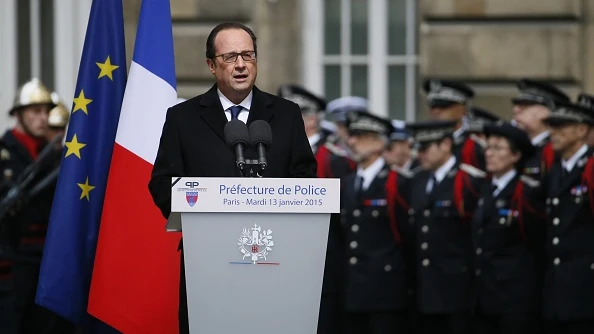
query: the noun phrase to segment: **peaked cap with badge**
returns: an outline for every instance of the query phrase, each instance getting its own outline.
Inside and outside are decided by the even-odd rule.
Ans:
[[[402,121],[398,120],[392,120],[391,122],[393,129],[389,136],[389,140],[392,141],[407,141],[411,139],[411,137],[407,130],[405,129],[406,125],[406,123]]]
[[[585,93],[582,93],[578,95],[576,104],[584,108],[588,108],[589,109],[594,110],[594,95],[590,95]]]
[[[456,121],[438,120],[432,120],[430,121],[424,121],[408,124],[406,127],[411,133],[414,139],[416,148],[423,149],[433,142],[437,142],[445,138],[451,138],[455,129]]]
[[[382,135],[389,136],[393,129],[392,123],[388,120],[365,111],[351,111],[348,115],[348,129],[351,134],[355,134],[368,132],[375,133]]]
[[[512,99],[512,103],[518,105],[529,105],[538,104],[546,106],[552,109],[557,102],[570,102],[569,98],[565,93],[555,86],[547,82],[528,79],[521,79],[516,84],[521,93],[518,96]]]
[[[484,126],[495,123],[502,120],[501,118],[490,111],[486,109],[479,107],[473,106],[470,110],[470,117],[467,129],[468,133],[482,133]]]
[[[340,122],[344,123],[348,122],[348,113],[355,111],[361,111],[368,112],[368,100],[362,97],[354,96],[347,96],[335,99],[329,102],[326,107],[327,112],[335,122]]]
[[[456,104],[466,104],[474,97],[475,93],[471,87],[461,82],[447,80],[429,79],[423,83],[423,88],[427,95],[426,97],[428,105],[432,108],[446,108]]]
[[[560,126],[570,124],[582,123],[594,126],[594,108],[587,108],[581,105],[568,102],[557,102],[548,117],[544,119],[544,122],[550,126]]]
[[[314,114],[319,112],[323,112],[326,108],[326,101],[320,97],[317,96],[311,92],[300,86],[292,84],[280,85],[277,95],[278,96],[291,101],[299,105],[300,109],[303,114]]]

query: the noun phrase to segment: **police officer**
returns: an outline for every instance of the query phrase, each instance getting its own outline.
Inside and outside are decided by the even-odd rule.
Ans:
[[[329,140],[332,143],[339,149],[345,152],[346,156],[351,157],[351,153],[348,143],[349,136],[348,123],[348,113],[355,111],[367,111],[369,107],[368,100],[362,97],[356,96],[345,96],[332,100],[327,104],[326,111],[330,119],[335,123],[337,128],[335,136]]]
[[[580,93],[577,98],[577,104],[583,107],[594,111],[594,96],[590,95],[586,93]],[[587,139],[587,143],[589,147],[594,148],[594,126],[590,131]]]
[[[34,302],[41,259],[53,196],[54,188],[51,184],[39,191],[35,197],[22,196],[9,207],[2,207],[3,217],[0,218],[3,225],[10,227],[10,245],[13,250],[13,289],[11,293],[15,301],[13,322],[17,333],[48,333],[58,321],[58,317],[48,310],[39,306]],[[10,182],[12,188],[17,185],[23,186],[22,179],[31,179],[22,192],[25,195],[51,172],[59,162],[60,151],[53,147],[46,148],[47,143],[44,137],[47,133],[49,112],[55,105],[48,90],[39,79],[35,78],[21,86],[17,92],[14,104],[8,113],[16,119],[15,128],[7,131],[2,138],[1,150],[7,159],[3,160],[0,168],[6,182]]]
[[[592,110],[575,104],[558,102],[544,122],[551,127],[551,143],[557,157],[547,176],[548,191],[546,200],[548,215],[546,242],[546,252],[547,265],[544,289],[544,317],[551,322],[547,326],[551,333],[594,333],[594,222],[592,190],[594,189],[594,163],[591,150],[586,144],[586,138],[594,122],[594,114]]]
[[[421,122],[410,124],[406,128],[412,133],[419,152],[418,157],[424,170],[413,176],[412,185],[406,197],[410,207],[410,219],[415,232],[416,272],[416,286],[417,306],[421,314],[421,333],[469,333],[472,265],[470,227],[469,221],[478,201],[478,193],[485,176],[484,172],[466,164],[461,164],[452,151],[454,145],[453,134],[456,128],[456,121],[442,121]]]
[[[396,172],[391,171],[382,156],[391,128],[390,121],[366,112],[360,111],[349,113],[349,143],[357,163],[357,171],[347,176],[344,181],[344,187],[341,193],[341,210],[345,249],[344,296],[345,324],[345,333],[367,334],[406,333],[406,306],[408,299],[407,294],[405,256],[403,246],[406,232],[401,229],[405,221],[406,210],[396,212],[398,196],[395,190]]]
[[[556,102],[569,102],[569,97],[563,92],[552,84],[545,82],[527,79],[522,79],[517,82],[517,86],[520,91],[519,95],[512,99],[515,124],[520,128],[526,131],[532,143],[536,148],[535,155],[525,163],[524,174],[530,176],[539,180],[543,180],[554,159],[554,155],[552,147],[550,144],[549,132],[546,125],[543,121],[550,113],[552,108]]]
[[[463,146],[461,155],[469,157],[476,160],[476,161],[469,163],[474,166],[485,166],[485,159],[484,154],[480,154],[486,146],[486,140],[483,132],[484,126],[500,121],[500,118],[492,112],[486,109],[475,106],[470,107],[472,117],[468,121],[466,130],[471,140],[466,140]]]
[[[424,82],[423,87],[427,95],[426,98],[430,111],[431,118],[435,120],[445,120],[456,121],[455,129],[452,136],[453,140],[453,152],[457,159],[462,163],[469,164],[482,170],[485,167],[479,163],[483,156],[482,147],[479,145],[471,145],[465,142],[473,140],[467,131],[468,122],[472,119],[472,111],[470,108],[470,103],[475,94],[473,89],[467,85],[460,82],[435,79],[429,79]],[[463,151],[464,145],[473,147],[474,151]]]
[[[507,122],[484,126],[484,131],[487,137],[486,155],[486,171],[492,175],[492,181],[484,184],[481,191],[481,198],[472,222],[472,235],[474,251],[475,289],[474,307],[475,315],[473,333],[480,334],[541,334],[540,324],[542,268],[540,264],[542,234],[545,218],[544,209],[531,193],[540,187],[538,181],[521,174],[524,162],[534,153],[534,148],[525,132]]]
[[[412,146],[412,139],[404,127],[406,123],[396,120],[392,120],[393,130],[388,137],[389,141],[387,148],[383,155],[386,162],[389,165],[395,170],[399,171],[405,174],[409,172],[413,173],[413,174],[420,170],[420,166],[414,150]]]
[[[326,109],[326,101],[300,86],[294,85],[282,85],[279,89],[278,96],[285,98],[294,102],[300,106],[305,127],[305,131],[318,164],[317,176],[323,178],[341,178],[354,170],[355,164],[348,156],[347,150],[338,143],[342,140],[337,136],[340,131],[337,125],[322,121],[323,116]],[[342,136],[345,141],[346,137]]]

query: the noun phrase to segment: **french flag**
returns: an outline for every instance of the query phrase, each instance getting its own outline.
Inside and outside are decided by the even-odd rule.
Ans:
[[[181,234],[165,232],[165,221],[153,201],[147,188],[159,143],[167,109],[177,102],[170,0],[165,0],[142,1],[133,57],[122,105],[106,191],[89,298],[88,312],[124,333],[178,333],[179,268],[180,258],[177,248]]]

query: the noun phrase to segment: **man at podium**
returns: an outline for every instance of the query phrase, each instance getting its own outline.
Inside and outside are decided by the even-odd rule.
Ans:
[[[168,110],[149,186],[154,201],[161,211],[164,217],[168,217],[171,210],[171,177],[241,177],[235,163],[236,157],[233,149],[225,143],[224,128],[227,122],[237,119],[249,125],[256,120],[262,120],[270,124],[273,140],[266,153],[268,162],[265,177],[284,178],[315,178],[317,165],[304,130],[304,125],[298,105],[262,91],[254,86],[257,74],[257,52],[256,37],[250,28],[238,23],[223,23],[216,26],[209,35],[206,42],[206,62],[217,83],[209,91],[172,107]],[[180,333],[189,333],[183,254],[181,258],[179,322]],[[258,155],[255,149],[247,147],[244,154],[246,159],[257,159]]]

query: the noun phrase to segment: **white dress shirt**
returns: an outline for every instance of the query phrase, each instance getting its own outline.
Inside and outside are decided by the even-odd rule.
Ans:
[[[497,187],[496,188],[493,192],[493,196],[497,196],[507,185],[516,175],[517,173],[515,169],[512,169],[500,177],[494,177],[492,181],[492,184]]]
[[[242,102],[237,105],[244,107],[240,113],[237,118],[247,124],[249,113],[251,106],[253,95],[253,90]],[[225,115],[228,121],[232,120],[231,119],[231,113],[229,109],[237,104],[232,103],[227,97],[223,95],[221,91],[217,87],[217,93],[224,111],[225,111]]]
[[[362,183],[361,190],[367,190],[372,182],[379,173],[383,168],[385,164],[384,157],[379,158],[365,169],[358,167],[357,172],[357,177],[362,178]]]
[[[575,153],[574,154],[569,160],[561,160],[563,168],[568,171],[566,172],[571,172],[574,167],[579,159],[587,152],[588,148],[589,147],[585,144]]]
[[[549,137],[549,132],[547,131],[544,132],[538,135],[531,139],[531,142],[533,146],[537,146],[544,140]]]
[[[437,183],[439,184],[446,176],[449,171],[453,168],[456,162],[456,158],[452,155],[446,162],[445,164],[444,164],[436,170],[433,174]],[[427,193],[430,193],[433,188],[434,184],[433,185],[434,182],[432,178],[430,178],[427,184],[426,189]]]

